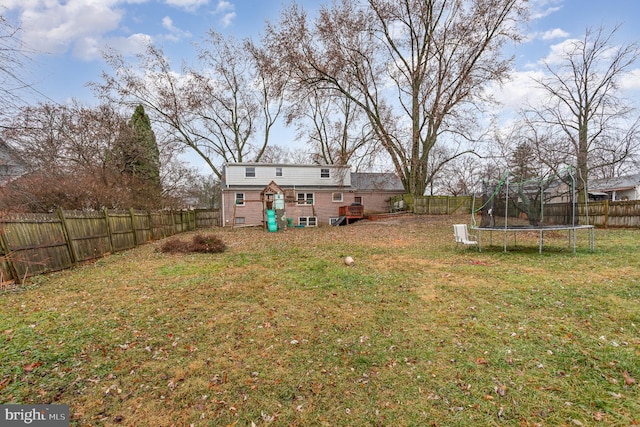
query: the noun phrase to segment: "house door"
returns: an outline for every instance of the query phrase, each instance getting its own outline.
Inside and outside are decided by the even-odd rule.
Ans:
[[[274,194],[270,193],[268,193],[264,195],[265,210],[273,210],[274,208]]]

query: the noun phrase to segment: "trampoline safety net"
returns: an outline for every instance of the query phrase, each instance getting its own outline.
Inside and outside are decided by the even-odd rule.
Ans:
[[[482,206],[473,208],[472,222],[475,227],[488,228],[504,228],[560,226],[578,226],[577,197],[575,190],[575,179],[570,168],[564,176],[555,175],[545,179],[521,179],[507,172],[499,181],[489,182],[483,182]],[[478,214],[480,214],[480,224],[476,224]]]

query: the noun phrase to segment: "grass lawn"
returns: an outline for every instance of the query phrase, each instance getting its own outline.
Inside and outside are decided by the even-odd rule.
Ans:
[[[218,235],[229,248],[222,254],[162,254],[156,242],[71,270],[33,278],[25,287],[0,292],[0,403],[70,404],[73,426],[396,426],[640,426],[640,230],[596,230],[595,252],[589,252],[585,234],[579,237],[577,254],[568,249],[566,233],[545,233],[545,251],[538,255],[537,239],[518,234],[518,249],[502,252],[502,238],[494,236],[496,246],[479,251],[454,247],[452,223],[469,221],[469,217],[420,216],[334,227],[295,229],[272,234],[260,229],[212,229],[199,232]],[[347,254],[356,260],[350,268],[342,262]]]

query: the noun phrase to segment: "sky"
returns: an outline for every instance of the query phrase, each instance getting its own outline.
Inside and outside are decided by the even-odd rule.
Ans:
[[[267,21],[276,21],[288,0],[0,0],[0,13],[19,26],[23,43],[32,52],[31,59],[25,66],[25,80],[33,84],[35,98],[40,101],[67,102],[73,98],[90,103],[96,102],[87,82],[99,82],[102,70],[110,71],[101,58],[101,52],[107,46],[127,55],[134,55],[149,41],[161,47],[178,69],[182,59],[192,60],[195,51],[193,44],[202,40],[210,29],[240,39],[248,37],[259,38]],[[524,42],[513,48],[516,68],[511,79],[498,94],[508,107],[516,107],[529,95],[532,76],[540,76],[542,60],[552,61],[562,45],[573,38],[581,38],[587,28],[622,26],[615,39],[619,43],[640,42],[640,26],[636,25],[640,12],[640,0],[529,0],[532,10],[532,18],[524,32]],[[640,97],[640,64],[622,84],[631,97]],[[297,0],[299,4],[310,10],[316,9],[321,2],[317,0]]]

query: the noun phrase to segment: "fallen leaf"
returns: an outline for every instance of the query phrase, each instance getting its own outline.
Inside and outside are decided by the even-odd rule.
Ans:
[[[635,378],[631,377],[628,372],[624,371],[623,374],[624,380],[626,385],[630,386],[636,383],[636,382]]]
[[[495,387],[494,390],[496,393],[502,397],[504,397],[506,394],[507,390],[507,386],[503,384],[499,384],[501,385]]]
[[[480,365],[489,365],[489,362],[485,359],[481,357],[479,357],[478,359],[477,357],[476,363]]]
[[[41,362],[35,362],[23,366],[24,371],[27,372],[31,372],[38,367],[41,366]]]
[[[606,414],[602,412],[595,412],[593,415],[593,419],[596,421],[601,421],[605,418]]]

